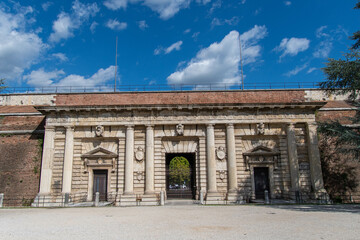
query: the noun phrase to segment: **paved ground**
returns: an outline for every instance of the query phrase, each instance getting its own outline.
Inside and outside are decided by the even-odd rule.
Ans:
[[[210,206],[188,205],[186,206],[142,207],[115,208],[117,207],[89,208],[72,208],[38,209],[31,208],[19,209],[0,209],[0,239],[88,239],[219,239],[311,239],[360,239],[360,205],[346,205],[326,206],[306,205],[302,206],[292,205],[251,206],[247,205],[235,206]]]

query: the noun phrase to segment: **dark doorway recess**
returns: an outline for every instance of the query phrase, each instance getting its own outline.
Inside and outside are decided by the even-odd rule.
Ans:
[[[265,198],[265,194],[264,192],[266,189],[269,193],[270,196],[269,179],[269,168],[267,167],[254,167],[254,171],[255,189],[255,195],[256,199],[263,199]]]
[[[196,189],[196,181],[195,177],[196,173],[195,158],[196,160],[195,153],[166,153],[166,177],[167,199],[195,199]]]
[[[93,198],[95,201],[95,193],[98,192],[99,192],[100,201],[107,201],[107,177],[108,171],[106,170],[94,170],[94,177],[93,194]]]

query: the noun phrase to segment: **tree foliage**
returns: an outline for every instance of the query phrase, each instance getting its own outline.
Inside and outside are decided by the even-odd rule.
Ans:
[[[331,137],[337,137],[336,146],[338,151],[353,153],[354,158],[359,159],[360,147],[360,116],[359,112],[360,102],[360,31],[357,31],[349,38],[355,41],[349,50],[350,52],[345,54],[344,59],[329,59],[323,71],[326,77],[326,81],[320,83],[320,87],[328,92],[338,94],[349,94],[349,103],[358,109],[354,118],[349,118],[351,124],[344,125],[338,121],[319,123],[319,131],[326,136]],[[356,4],[355,9],[360,9],[360,0]]]
[[[3,85],[5,84],[5,79],[0,79],[0,93],[2,89],[7,88]]]
[[[171,185],[178,184],[184,184],[182,183],[188,184],[190,181],[190,165],[188,161],[185,157],[179,156],[177,156],[172,159],[169,164],[169,182]]]
[[[320,87],[330,93],[340,94],[348,96],[348,103],[357,109],[354,117],[334,121],[320,122],[318,128],[320,135],[319,148],[321,152],[321,160],[325,187],[331,198],[335,201],[341,202],[345,199],[348,199],[351,192],[357,191],[358,183],[360,179],[360,163],[359,159],[360,149],[360,94],[360,31],[357,31],[349,38],[355,41],[349,49],[349,52],[344,55],[344,59],[329,59],[324,68],[322,69],[327,79],[319,85]],[[356,4],[355,9],[360,9],[360,0]]]

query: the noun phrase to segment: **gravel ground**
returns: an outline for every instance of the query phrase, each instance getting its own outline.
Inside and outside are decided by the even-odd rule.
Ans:
[[[84,239],[88,240],[93,239],[277,239],[337,239],[360,239],[360,205],[278,205],[256,206],[252,205],[230,206],[210,206],[189,205],[185,206],[143,207],[130,207],[126,208],[114,207],[90,208],[65,208],[43,209],[28,208],[20,209],[0,209],[0,239]]]

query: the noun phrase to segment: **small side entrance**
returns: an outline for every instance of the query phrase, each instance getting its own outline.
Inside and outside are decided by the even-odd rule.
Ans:
[[[269,168],[267,167],[254,167],[254,172],[255,190],[255,198],[258,199],[263,199],[265,198],[265,194],[264,192],[266,189],[269,193],[269,197],[270,196],[269,177]]]
[[[108,171],[106,170],[94,170],[94,175],[93,194],[93,198],[95,201],[95,196],[96,192],[99,192],[100,201],[107,201],[107,177]]]
[[[196,190],[195,171],[195,153],[167,153],[166,156],[166,173],[167,199],[195,199]]]

